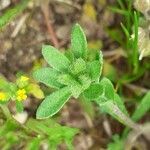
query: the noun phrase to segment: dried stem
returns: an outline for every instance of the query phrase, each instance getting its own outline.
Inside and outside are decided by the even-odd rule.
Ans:
[[[49,6],[48,3],[49,5],[48,1],[43,1],[41,4],[41,9],[43,13],[45,20],[46,25],[51,39],[51,43],[52,42],[54,46],[58,48],[59,47],[59,43],[55,33],[52,25],[50,21],[49,22],[50,14]]]

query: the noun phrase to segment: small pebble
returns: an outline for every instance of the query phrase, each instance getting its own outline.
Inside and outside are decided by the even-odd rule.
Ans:
[[[0,10],[2,10],[6,8],[10,5],[11,1],[9,0],[0,0]]]
[[[28,117],[28,113],[25,111],[24,112],[15,114],[14,116],[13,114],[13,118],[20,123],[23,124],[25,123]]]

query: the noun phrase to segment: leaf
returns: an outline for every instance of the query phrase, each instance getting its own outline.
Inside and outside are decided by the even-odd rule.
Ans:
[[[55,48],[49,45],[44,45],[42,48],[42,53],[44,58],[48,63],[48,64],[54,68],[55,69],[59,71],[63,72],[67,70],[68,70],[68,68],[70,64],[70,62],[66,56],[60,52]]]
[[[0,15],[0,28],[4,27],[6,25],[20,13],[25,9],[29,1],[30,0],[22,0],[21,3],[18,4],[12,8],[10,8],[5,12],[4,13],[1,17]]]
[[[40,135],[43,134],[47,134],[45,135],[49,134],[49,133],[52,127],[53,130],[54,126],[58,125],[55,123],[57,122],[55,122],[50,119],[43,120],[41,121],[33,119],[30,118],[27,122],[26,125],[26,127],[33,131],[34,132]],[[46,126],[46,122],[48,122],[47,124]],[[48,130],[49,127],[49,132]]]
[[[114,96],[114,101],[122,112],[128,116],[129,116],[128,112],[124,104],[123,99],[122,101],[118,94],[115,93]]]
[[[87,44],[86,37],[80,25],[78,24],[77,24],[73,27],[71,37],[71,48],[76,58],[81,58],[79,57],[86,58],[87,56]]]
[[[132,120],[120,110],[120,108],[112,101],[106,101],[102,103],[103,102],[101,102],[98,103],[98,101],[97,101],[98,105],[99,104],[100,108],[101,111],[107,113],[112,116],[112,117],[116,119],[123,124],[132,128],[136,128],[136,126]]]
[[[110,80],[106,78],[103,78],[100,82],[100,84],[103,89],[103,91],[101,95],[96,101],[99,105],[101,109],[102,112],[105,112],[109,114],[113,117],[115,118],[122,123],[126,125],[127,125],[126,120],[127,122],[132,124],[130,118],[128,118],[128,115],[125,107],[123,103],[120,98],[115,92],[112,84]]]
[[[114,28],[112,29],[107,29],[107,33],[112,40],[120,44],[120,45],[124,45],[125,44],[123,40],[124,40],[122,35],[122,31],[118,28]]]
[[[23,112],[23,103],[19,101],[16,100],[16,108],[17,112],[20,112],[18,113]]]
[[[63,86],[61,84],[57,82],[57,78],[60,73],[57,71],[51,68],[46,67],[48,68],[43,68],[36,70],[33,74],[34,79],[35,79],[40,82],[43,83],[48,86],[51,87],[59,89],[59,88]]]
[[[99,81],[99,79],[101,75],[103,66],[103,56],[101,51],[97,52],[98,57],[97,55],[98,58],[94,58],[99,60],[94,60],[88,63],[87,66],[87,70],[92,80],[97,81]]]
[[[139,20],[139,16],[137,12],[135,10],[134,13],[134,42],[131,44],[133,44],[133,48],[132,59],[134,68],[134,72],[138,71],[137,68],[138,70],[139,62],[139,58],[138,43],[138,32]]]
[[[44,94],[42,90],[41,90],[39,85],[37,84],[32,84],[34,83],[30,84],[29,85],[29,93],[31,94],[35,97],[39,99],[43,99],[44,98]]]
[[[99,104],[103,104],[105,102],[109,101],[113,101],[114,99],[114,89],[112,84],[110,80],[106,78],[104,78],[99,82],[101,83],[95,83],[90,85],[90,87],[86,90],[85,90],[83,94],[86,99],[93,100],[97,101]]]
[[[82,90],[84,91],[85,90],[89,87],[91,83],[91,79],[88,75],[84,74],[82,75],[80,75],[79,78],[79,82],[80,82],[82,86]]]
[[[88,63],[88,67],[87,68],[89,69],[87,69],[90,76],[92,80],[96,80],[100,78],[101,72],[101,66],[99,61],[97,60],[93,61]]]
[[[42,139],[38,138],[33,138],[32,140],[31,138],[31,142],[30,140],[26,148],[29,150],[38,150],[40,146],[40,140]]]
[[[110,80],[104,77],[100,82],[100,84],[103,88],[103,98],[104,96],[106,100],[114,100],[114,94],[115,94],[113,86]]]
[[[0,137],[4,137],[6,135],[10,132],[16,129],[17,128],[17,124],[13,121],[10,119],[8,119],[2,127],[1,125],[0,132]]]
[[[86,68],[86,63],[82,58],[78,58],[77,60],[76,58],[76,61],[72,63],[71,67],[70,65],[70,70],[72,74],[76,75],[77,74],[84,72]]]
[[[9,87],[9,83],[4,77],[0,76],[0,90],[5,90],[6,92]]]
[[[13,83],[9,82],[8,92],[11,97],[12,97],[13,99],[14,95],[16,95],[17,87],[15,83]]]
[[[150,110],[150,92],[148,92],[141,101],[141,102],[136,109],[132,116],[132,118],[134,121],[138,121],[140,119],[144,116],[146,112]]]
[[[73,139],[75,135],[79,132],[79,130],[75,128],[71,128],[67,127],[63,126],[65,127],[62,127],[62,133],[64,134],[65,140],[64,140],[67,146],[68,150],[73,150],[74,148],[73,149],[73,145],[72,142],[73,144]]]
[[[103,93],[103,89],[101,85],[99,84],[91,84],[89,88],[86,90],[85,90],[83,94],[86,99],[90,100],[94,100],[100,97]]]
[[[64,51],[66,52],[64,53],[66,57],[71,61],[69,62],[73,62],[74,60],[74,56],[71,50],[66,50],[68,51]]]
[[[65,87],[57,91],[46,97],[44,101],[42,102],[38,108],[36,115],[37,120],[38,119],[42,119],[50,117],[56,114],[63,106],[68,100],[71,96],[71,95],[70,91],[68,87]]]
[[[73,128],[62,126],[56,123],[54,120],[48,119],[40,121],[35,120],[33,119],[29,119],[29,120],[26,124],[27,127],[32,131],[33,131],[39,135],[46,135],[45,139],[48,144],[49,142],[50,146],[49,148],[52,149],[54,145],[55,149],[57,149],[57,147],[60,143],[65,142],[70,143],[70,145],[72,141],[74,136],[76,135],[74,134],[77,134],[79,130],[75,128]],[[43,136],[38,136],[38,139],[43,140]]]
[[[74,98],[78,98],[80,94],[81,94],[84,89],[85,89],[90,85],[91,81],[90,82],[87,78],[83,77],[85,78],[81,77],[81,76],[79,78],[79,82],[72,76],[69,74],[61,74],[63,75],[59,75],[58,79],[58,83],[59,82],[62,84],[67,85],[70,89],[71,93]],[[82,82],[81,79],[81,78],[82,78]],[[83,82],[85,83],[82,83]]]
[[[82,85],[77,81],[76,80],[74,77],[69,74],[63,74],[58,77],[58,81],[63,84],[68,86],[70,89],[71,93],[73,97],[78,98],[82,91]]]
[[[57,81],[62,84],[65,85],[72,85],[72,83],[76,82],[74,78],[69,74],[60,74],[58,77]]]
[[[115,135],[112,137],[113,141],[114,142],[109,143],[107,149],[108,150],[123,150],[124,148],[124,141],[118,136],[120,135]]]
[[[122,23],[121,22],[121,26],[124,33],[127,39],[130,39],[130,34],[128,30],[124,24]]]
[[[82,92],[82,88],[81,83],[80,85],[77,81],[75,82],[70,85],[69,86],[71,93],[74,98],[78,98]]]
[[[8,82],[4,77],[0,76],[0,90],[2,90],[2,91],[7,93],[7,101],[10,97],[11,98],[13,99],[15,94],[16,94],[17,89],[17,85],[11,82]]]
[[[128,10],[124,10],[116,7],[108,7],[111,11],[125,16],[128,16],[129,14]]]
[[[16,94],[17,88],[16,84],[13,83],[12,82],[8,82],[7,81],[5,83],[2,83],[1,80],[0,83],[1,85],[0,85],[0,89],[8,94],[7,96],[10,98],[10,97],[13,99],[14,99],[14,96]],[[5,83],[7,83],[5,84]],[[1,83],[2,83],[2,84]]]

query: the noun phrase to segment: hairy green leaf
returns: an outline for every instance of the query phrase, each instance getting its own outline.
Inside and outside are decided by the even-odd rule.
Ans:
[[[86,58],[87,56],[87,44],[86,37],[82,29],[79,24],[77,24],[73,27],[71,37],[71,48],[76,58],[81,58],[79,57]]]
[[[44,101],[42,102],[38,108],[36,115],[37,119],[42,119],[50,117],[56,114],[63,106],[68,100],[71,96],[71,93],[69,88],[67,87],[65,87],[57,91],[46,97]]]
[[[78,98],[82,92],[82,88],[81,83],[80,85],[77,81],[75,82],[70,85],[69,86],[71,92],[73,97],[76,98]]]
[[[7,81],[4,77],[0,76],[0,90],[5,90],[6,91],[9,87],[9,83]]]
[[[75,82],[75,79],[69,74],[60,74],[58,77],[58,82],[64,85],[70,85]]]
[[[83,89],[81,84],[72,76],[69,74],[62,74],[58,76],[58,82],[59,82],[64,85],[67,85],[69,87],[73,97],[78,98],[81,93]]]
[[[14,83],[10,82],[7,81],[4,77],[0,77],[0,90],[4,91],[5,92],[6,92],[11,96],[16,92],[17,88],[17,87]]]
[[[50,87],[56,88],[60,89],[59,88],[63,86],[61,84],[57,82],[57,77],[60,73],[57,71],[51,68],[46,67],[48,68],[43,68],[36,70],[33,74],[34,79],[35,79],[40,82],[45,84],[46,85]]]
[[[101,66],[99,61],[97,60],[93,61],[88,63],[88,68],[87,66],[88,69],[87,70],[92,80],[98,80],[100,78],[101,72]]]
[[[90,100],[94,100],[100,97],[103,93],[103,87],[99,84],[95,83],[97,84],[91,84],[89,88],[86,90],[85,90],[83,94],[86,99]]]
[[[84,71],[85,71],[86,67],[86,62],[81,58],[79,58],[74,62],[73,63],[70,67],[70,69],[71,73],[75,75],[80,73]]]
[[[122,112],[118,106],[112,101],[106,101],[102,103],[97,101],[98,105],[99,104],[101,111],[107,113],[112,116],[112,117],[116,119],[123,124],[132,128],[136,128],[137,127],[133,121],[126,115]]]
[[[114,96],[114,101],[122,112],[128,116],[129,116],[128,112],[125,106],[123,101],[121,99],[118,94],[115,93]]]
[[[79,78],[79,82],[80,82],[82,86],[82,90],[84,91],[85,90],[89,87],[91,83],[91,78],[86,74],[82,74],[84,75],[80,75]]]
[[[101,109],[101,111],[105,112],[109,114],[113,117],[115,118],[122,123],[126,125],[129,123],[132,127],[132,124],[134,127],[134,123],[129,119],[131,118],[128,118],[128,114],[124,105],[120,98],[115,92],[112,84],[110,80],[106,78],[103,78],[100,82],[100,84],[103,89],[103,91],[101,95],[96,101],[99,105]]]
[[[113,86],[110,80],[104,77],[100,82],[100,84],[103,88],[103,92],[102,96],[105,97],[106,100],[114,100],[114,94],[115,94]]]
[[[54,68],[55,69],[59,71],[65,72],[64,71],[68,70],[69,64],[70,66],[70,61],[68,59],[64,54],[60,52],[55,48],[49,45],[44,45],[42,48],[42,53],[45,59],[48,63],[48,64]]]
[[[71,61],[69,62],[73,62],[74,60],[74,55],[72,51],[70,50],[66,50],[68,51],[64,51],[66,52],[64,53],[66,57]]]

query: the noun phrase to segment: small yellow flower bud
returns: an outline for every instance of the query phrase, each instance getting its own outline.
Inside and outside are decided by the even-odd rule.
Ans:
[[[0,92],[0,101],[4,101],[6,98],[6,94],[4,92]]]
[[[19,88],[22,89],[28,85],[29,84],[29,80],[28,82],[29,78],[25,76],[20,76],[22,77],[18,78],[16,82]]]
[[[17,100],[20,101],[25,100],[27,97],[25,89],[19,89],[16,93]]]
[[[21,82],[24,82],[29,80],[29,78],[25,76],[21,76],[20,79]]]

